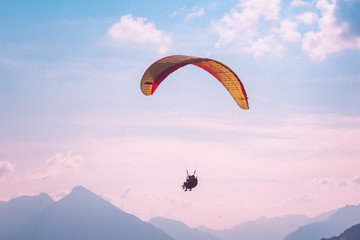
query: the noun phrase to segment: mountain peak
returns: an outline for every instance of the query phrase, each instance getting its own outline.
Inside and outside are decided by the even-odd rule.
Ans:
[[[88,193],[94,194],[91,191],[84,187],[80,185],[75,187],[74,187],[71,192],[70,194],[90,194]]]
[[[105,202],[108,203],[108,202],[86,188],[82,186],[75,186],[69,194],[60,200],[59,199],[59,203],[74,204],[78,204],[82,205],[84,202],[97,204],[101,202]]]
[[[80,198],[91,198],[95,197],[99,198],[99,196],[94,193],[86,188],[82,186],[79,185],[79,186],[74,187],[68,196]]]
[[[163,231],[156,228],[149,223],[143,221],[135,216],[124,212],[99,196],[85,188],[81,186],[78,186],[73,188],[70,194],[34,215],[30,218],[27,218],[20,222],[16,229],[8,233],[7,240],[28,239],[46,240],[48,239],[59,240],[66,239],[70,240],[75,239],[85,239],[89,240],[106,239],[110,240],[121,239],[173,240],[170,236],[166,235]],[[0,230],[0,239],[4,239],[1,232]]]

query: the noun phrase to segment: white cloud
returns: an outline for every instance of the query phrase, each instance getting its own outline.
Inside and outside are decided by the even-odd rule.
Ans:
[[[284,48],[281,44],[277,43],[273,35],[271,35],[263,38],[259,38],[257,41],[252,43],[250,47],[246,48],[246,51],[253,53],[255,57],[258,57],[263,55],[267,53],[271,55],[274,55],[279,56],[283,54]]]
[[[171,38],[165,34],[160,30],[156,29],[155,25],[151,22],[147,22],[147,18],[138,18],[134,19],[130,13],[121,17],[120,22],[116,23],[110,28],[108,32],[108,36],[112,39],[118,42],[123,43],[127,43],[131,42],[139,44],[152,44],[156,45],[160,54],[164,53],[170,50]]]
[[[205,13],[204,8],[199,8],[201,9],[197,10],[196,9],[192,12],[187,15],[186,18],[187,20],[191,19],[195,17],[199,17],[204,15]]]
[[[8,161],[0,161],[0,180],[3,180],[5,175],[6,174],[10,172],[13,172],[16,165],[17,164],[12,163]]]
[[[262,16],[267,20],[275,20],[279,18],[280,6],[279,7],[280,0],[270,0],[266,1],[250,0],[244,0],[238,5],[245,10],[243,12],[252,13],[258,18]]]
[[[297,31],[297,23],[289,20],[290,19],[285,19],[281,21],[281,28],[273,28],[273,31],[278,34],[282,40],[289,42],[296,42],[301,40],[301,36],[300,32]]]
[[[286,50],[282,43],[291,42],[297,42],[301,43],[302,51],[315,61],[321,61],[327,58],[331,53],[340,53],[349,49],[360,49],[360,37],[351,32],[349,23],[345,22],[340,22],[335,12],[337,8],[342,6],[337,4],[338,0],[315,0],[315,4],[310,4],[307,2],[299,0],[293,0],[289,5],[295,7],[307,5],[307,8],[313,8],[292,18],[282,18],[280,15],[280,0],[265,1],[251,0],[240,0],[238,6],[225,14],[222,18],[212,22],[212,27],[219,35],[219,39],[214,47],[220,48],[230,44],[235,49],[245,50],[252,53],[256,56],[260,56],[264,53],[270,53],[273,48],[272,56],[279,56],[279,50]],[[268,42],[280,41],[274,46]],[[303,24],[300,33],[298,24]],[[255,49],[255,47],[260,47],[260,49]],[[269,35],[273,36],[272,40]]]
[[[303,23],[307,25],[311,25],[315,23],[317,23],[318,19],[318,15],[316,13],[312,12],[306,12],[297,16],[296,17],[296,18],[299,23]]]
[[[258,35],[258,23],[260,22],[260,18],[263,17],[267,21],[276,20],[279,18],[280,6],[279,7],[280,0],[259,1],[253,0],[244,0],[239,3],[238,8],[239,6],[240,10],[234,9],[224,15],[221,19],[212,22],[212,25],[215,31],[220,35],[220,40],[216,43],[216,47],[220,47],[228,44],[232,42],[241,42],[246,45],[254,37]]]
[[[43,170],[38,172],[33,173],[30,175],[30,179],[35,180],[41,180],[46,179],[60,175],[69,172],[75,171],[79,171],[82,165],[83,159],[80,155],[74,155],[71,151],[66,154],[60,153],[56,154],[45,161],[45,165]]]
[[[174,11],[171,15],[171,17],[175,17],[176,16],[180,13],[184,11],[186,8],[184,5],[183,7],[178,10]]]
[[[293,7],[297,7],[301,6],[308,5],[308,3],[301,0],[293,0],[290,5]]]
[[[347,49],[360,49],[360,36],[346,36],[349,30],[349,27],[347,23],[339,24],[335,16],[336,0],[331,3],[326,0],[318,0],[316,6],[321,12],[322,17],[318,19],[319,31],[309,31],[304,35],[302,45],[302,49],[309,55],[311,59],[319,61],[325,60],[327,56],[332,53],[338,53],[343,51]]]

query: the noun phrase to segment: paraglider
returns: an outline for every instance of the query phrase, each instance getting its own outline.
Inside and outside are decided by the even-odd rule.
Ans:
[[[243,109],[249,109],[247,98],[248,98],[242,83],[236,74],[227,66],[221,62],[208,58],[198,57],[194,56],[180,55],[173,55],[161,59],[155,62],[149,67],[147,69],[142,77],[141,82],[141,90],[144,95],[152,95],[157,88],[160,84],[167,76],[175,71],[180,68],[190,64],[197,66],[205,70],[211,74],[222,83],[234,99],[239,106]]]
[[[196,176],[195,177],[196,169],[193,174],[194,175],[189,175],[188,170],[187,172],[187,176],[186,180],[183,184],[182,187],[184,191],[187,191],[189,188],[189,192],[190,191],[197,186],[198,182],[198,180]]]

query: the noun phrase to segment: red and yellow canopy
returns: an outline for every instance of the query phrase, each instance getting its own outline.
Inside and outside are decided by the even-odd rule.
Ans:
[[[224,64],[218,61],[212,59],[193,56],[181,55],[173,55],[161,59],[153,63],[145,72],[141,80],[141,91],[146,95],[152,95],[161,82],[170,74],[180,68],[186,65],[191,64],[195,65],[207,71],[211,74],[222,83],[237,103],[242,109],[249,109],[246,92],[243,85],[237,75],[228,67]]]

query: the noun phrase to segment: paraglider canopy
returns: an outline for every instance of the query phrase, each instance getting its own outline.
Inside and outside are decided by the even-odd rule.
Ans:
[[[145,72],[141,80],[141,90],[144,95],[152,95],[163,80],[170,74],[180,68],[189,64],[197,66],[205,70],[211,74],[222,83],[237,103],[242,109],[249,109],[246,92],[242,83],[236,74],[227,66],[221,62],[208,58],[198,57],[194,56],[180,55],[173,55],[161,59],[153,63]]]

